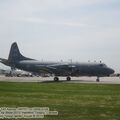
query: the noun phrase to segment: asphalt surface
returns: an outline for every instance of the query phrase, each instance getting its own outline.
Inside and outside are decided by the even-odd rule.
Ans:
[[[64,77],[59,77],[60,81],[59,79],[59,82],[68,83],[91,83],[106,84],[120,84],[120,78],[118,77],[104,77],[100,78],[100,82],[96,82],[96,77],[72,77],[71,81],[66,81],[66,78]],[[53,77],[10,77],[0,76],[0,81],[3,82],[1,81],[8,82],[31,82],[46,83],[50,83],[54,82],[53,79]]]

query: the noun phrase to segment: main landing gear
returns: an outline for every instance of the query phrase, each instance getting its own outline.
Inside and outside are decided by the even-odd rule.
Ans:
[[[98,77],[97,76],[96,82],[100,82],[100,78]]]
[[[71,77],[69,76],[65,79],[68,81],[72,80],[71,79]]]
[[[59,81],[59,77],[54,77],[54,81],[57,82]],[[65,80],[70,81],[71,79],[71,77],[69,76],[65,78],[67,79]]]
[[[54,77],[54,81],[56,82],[60,80],[59,79],[58,77]]]

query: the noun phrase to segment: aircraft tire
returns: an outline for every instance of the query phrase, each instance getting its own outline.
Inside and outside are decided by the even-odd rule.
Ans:
[[[59,79],[58,77],[54,77],[54,81],[56,82],[60,80]]]
[[[68,76],[66,79],[68,81],[72,80],[70,79],[72,78]]]
[[[96,82],[100,82],[99,76],[98,78],[97,76]]]

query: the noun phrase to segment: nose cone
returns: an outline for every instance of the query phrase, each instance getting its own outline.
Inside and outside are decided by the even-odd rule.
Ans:
[[[109,74],[113,74],[115,71],[111,68],[109,68]]]

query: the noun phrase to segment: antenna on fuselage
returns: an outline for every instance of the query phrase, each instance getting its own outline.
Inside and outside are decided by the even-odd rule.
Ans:
[[[63,60],[61,58],[60,62],[63,63]]]
[[[72,59],[69,59],[69,60],[72,65]]]

